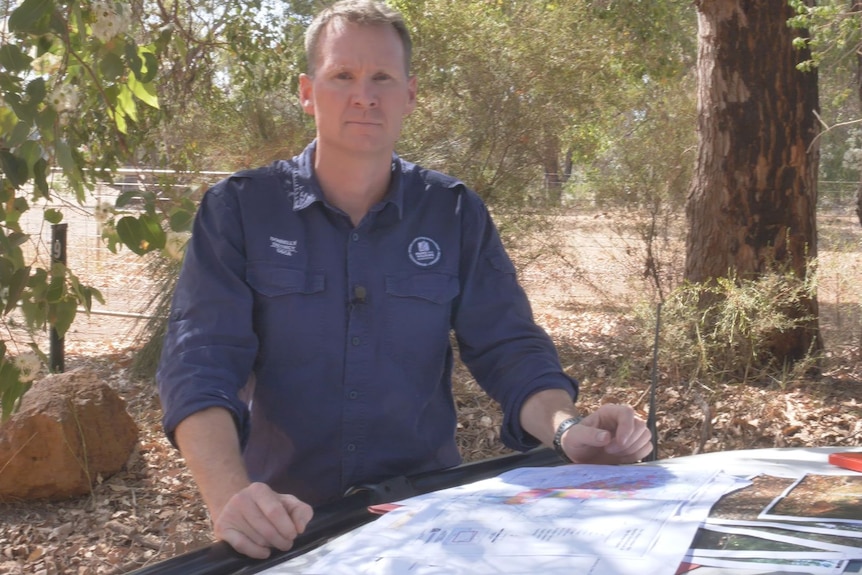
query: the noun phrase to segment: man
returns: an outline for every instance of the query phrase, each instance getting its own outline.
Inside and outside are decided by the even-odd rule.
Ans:
[[[409,72],[411,40],[399,13],[371,0],[337,2],[319,14],[306,33],[308,72],[300,77],[300,104],[316,121],[317,138],[299,157],[230,177],[207,192],[201,204],[177,289],[158,376],[167,432],[185,457],[211,514],[215,535],[249,557],[267,557],[271,548],[288,549],[312,516],[311,506],[338,497],[352,485],[459,464],[455,441],[456,415],[451,391],[452,351],[448,336],[454,328],[461,356],[484,389],[501,404],[504,415],[502,438],[512,448],[526,450],[543,442],[575,462],[635,462],[650,453],[650,432],[629,406],[605,405],[579,422],[575,417],[576,382],[564,374],[550,339],[532,320],[529,305],[482,201],[456,179],[409,164],[393,154],[403,120],[415,107],[417,84]]]

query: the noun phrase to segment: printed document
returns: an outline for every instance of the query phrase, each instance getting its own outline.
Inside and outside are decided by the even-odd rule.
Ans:
[[[308,574],[351,574],[424,575],[450,573],[493,574],[566,574],[619,575],[634,574],[673,575],[687,553],[692,539],[709,514],[711,506],[723,495],[751,483],[716,470],[670,469],[654,466],[570,465],[551,468],[521,468],[484,481],[407,499],[383,517],[330,544],[333,550],[309,567]],[[278,575],[278,568],[266,572]]]

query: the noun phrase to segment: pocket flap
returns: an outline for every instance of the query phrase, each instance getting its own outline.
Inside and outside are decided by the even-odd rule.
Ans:
[[[393,274],[386,276],[386,290],[387,294],[399,297],[416,297],[440,304],[450,301],[457,296],[460,290],[457,277],[449,274],[423,272],[425,273]]]
[[[246,281],[256,291],[268,297],[274,297],[296,293],[307,294],[322,292],[325,287],[325,277],[323,273],[295,269],[262,264],[248,264],[246,271]]]

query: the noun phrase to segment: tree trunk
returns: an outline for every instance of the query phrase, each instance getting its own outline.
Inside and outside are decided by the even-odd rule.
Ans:
[[[773,270],[792,270],[800,279],[806,277],[808,260],[816,256],[816,179],[820,152],[813,143],[818,132],[815,115],[818,105],[816,72],[800,72],[794,66],[809,55],[793,48],[792,42],[797,33],[786,25],[793,12],[786,0],[696,0],[699,26],[698,72],[698,149],[696,170],[687,201],[688,232],[685,276],[691,282],[706,282],[732,274],[741,279],[755,279]],[[777,334],[770,340],[774,358],[780,361],[800,359],[811,349],[820,349],[816,297],[802,303],[804,309],[790,312],[796,318],[813,317],[804,328]]]
[[[546,136],[542,156],[542,161],[545,173],[544,182],[547,198],[548,205],[554,207],[559,207],[562,203],[563,180],[561,174],[559,155],[559,140],[554,136]]]

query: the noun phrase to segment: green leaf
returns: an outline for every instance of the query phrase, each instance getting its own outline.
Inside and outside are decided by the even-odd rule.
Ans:
[[[55,139],[54,134],[55,124],[57,120],[57,111],[51,106],[46,106],[35,116],[36,125],[43,137],[45,141],[51,142]]]
[[[26,391],[29,389],[30,385],[20,381],[20,374],[13,364],[8,361],[4,358],[0,365],[0,421],[4,421],[8,419],[20,405],[20,401]]]
[[[39,330],[44,329],[47,320],[46,317],[47,304],[42,300],[38,300],[30,298],[25,298],[21,303],[21,309],[28,327],[35,330]]]
[[[155,109],[159,109],[159,104],[154,82],[144,83],[139,82],[134,75],[130,75],[127,83],[133,94],[141,101]]]
[[[73,175],[77,170],[77,166],[73,158],[72,151],[65,141],[61,140],[57,140],[54,144],[55,148],[56,158],[58,163],[64,171],[67,176]]]
[[[144,84],[150,84],[156,79],[156,75],[158,71],[158,60],[155,54],[151,52],[142,50],[139,54],[143,57],[145,64],[145,73],[138,79]]]
[[[29,71],[30,64],[33,59],[21,50],[20,46],[10,43],[0,46],[0,65],[10,72]]]
[[[185,209],[179,208],[174,208],[171,212],[169,220],[170,229],[177,232],[182,232],[189,231],[192,226],[193,218],[194,214]]]
[[[117,222],[116,229],[122,243],[135,253],[141,255],[154,250],[162,249],[165,245],[166,235],[155,218],[145,214],[137,218],[130,216],[125,216]]]
[[[4,310],[4,316],[16,308],[21,296],[29,281],[31,268],[29,266],[17,270],[12,275],[6,287],[8,292],[6,304]]]
[[[118,105],[114,110],[110,112],[111,117],[112,117],[119,132],[123,134],[127,134],[128,132],[127,124],[125,118],[125,114],[121,108]]]
[[[0,107],[0,134],[8,134],[15,129],[19,122],[17,117],[11,109],[4,107]]]
[[[89,313],[92,309],[92,302],[93,298],[103,304],[105,303],[103,296],[97,289],[81,284],[79,280],[75,275],[70,273],[70,281],[74,292],[81,306]]]
[[[48,303],[56,303],[63,299],[66,294],[65,285],[65,278],[63,274],[52,274],[52,276],[45,294],[45,298]]]
[[[25,197],[16,197],[13,203],[14,210],[20,213],[22,213],[28,210],[30,206]]]
[[[139,196],[139,192],[135,191],[127,191],[119,194],[115,202],[116,208],[122,208],[129,204],[134,198]]]
[[[0,150],[0,162],[4,173],[14,188],[19,188],[27,182],[29,175],[27,165],[25,161],[13,154],[7,150]]]
[[[134,72],[136,76],[141,77],[142,75],[142,69],[144,62],[140,55],[137,45],[131,38],[125,45],[125,57],[128,67]]]
[[[47,89],[45,79],[40,77],[29,82],[25,89],[29,101],[29,105],[35,109],[36,106],[44,100],[47,94]]]
[[[137,113],[136,106],[132,92],[127,86],[122,86],[120,89],[117,100],[118,112],[121,111],[129,118],[133,121],[137,122]]]
[[[50,0],[24,0],[19,7],[14,10],[8,20],[8,27],[11,32],[29,32],[33,30],[36,23],[40,21],[43,17],[51,12],[53,8],[53,2]]]
[[[32,171],[33,168],[38,160],[42,158],[42,148],[38,142],[31,140],[27,140],[19,147],[18,154],[26,163],[28,167],[28,171]]]
[[[40,196],[46,199],[50,199],[50,189],[47,180],[47,176],[49,172],[49,166],[47,162],[44,158],[40,158],[33,167],[34,192],[38,191]]]
[[[28,286],[32,293],[32,297],[35,299],[43,299],[47,289],[48,272],[42,268],[37,268],[32,274],[28,282]]]
[[[49,322],[57,332],[60,337],[63,337],[71,326],[77,313],[77,302],[73,299],[66,299],[55,303],[49,304]]]
[[[124,64],[120,56],[112,52],[108,52],[102,59],[99,64],[100,71],[106,80],[110,81],[114,81],[122,75],[124,71]]]
[[[31,124],[20,120],[15,126],[8,140],[8,146],[13,148],[19,146],[27,140],[31,132]]]
[[[61,222],[63,218],[63,213],[56,209],[52,208],[44,209],[44,220],[52,224],[56,224]]]
[[[167,235],[161,226],[160,220],[155,216],[147,214],[142,214],[139,219],[147,231],[147,240],[150,245],[150,249],[161,249],[165,247]]]

